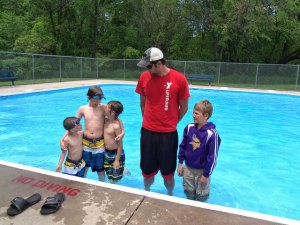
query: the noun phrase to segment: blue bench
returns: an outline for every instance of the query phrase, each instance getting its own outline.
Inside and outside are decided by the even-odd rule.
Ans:
[[[192,84],[192,81],[208,81],[209,83],[210,86],[212,81],[213,81],[214,77],[214,75],[210,74],[188,74],[188,79],[191,84]]]
[[[0,81],[12,81],[12,85],[14,85],[14,82],[17,78],[14,74],[12,70],[8,69],[4,69],[6,70],[0,70]]]

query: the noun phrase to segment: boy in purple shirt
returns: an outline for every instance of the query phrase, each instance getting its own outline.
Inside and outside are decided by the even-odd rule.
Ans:
[[[178,175],[183,177],[183,183],[184,191],[188,199],[200,201],[205,201],[209,198],[210,184],[210,177],[215,167],[221,140],[216,129],[216,126],[211,122],[206,121],[211,117],[213,110],[213,105],[207,100],[203,100],[194,105],[193,116],[194,122],[187,125],[184,130],[183,139],[179,147],[179,152],[178,157],[179,161],[178,170]],[[184,160],[185,162],[185,167],[182,166]]]

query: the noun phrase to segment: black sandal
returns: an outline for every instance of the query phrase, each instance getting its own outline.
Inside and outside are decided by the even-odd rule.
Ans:
[[[56,193],[52,198],[52,196],[47,198],[40,211],[40,213],[44,215],[51,214],[57,211],[58,211],[61,206],[61,205],[65,199],[65,197],[64,193]]]
[[[29,207],[35,204],[41,200],[41,195],[37,193],[36,193],[31,196],[25,199],[21,197],[17,197],[12,200],[11,203],[10,207],[7,210],[7,214],[10,216],[14,216],[19,214],[25,210]]]

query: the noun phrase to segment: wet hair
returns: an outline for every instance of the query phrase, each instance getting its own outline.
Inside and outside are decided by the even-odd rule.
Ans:
[[[68,117],[64,119],[63,124],[64,128],[69,131],[70,130],[74,128],[75,127],[75,123],[78,118],[74,117]]]
[[[207,113],[209,114],[208,119],[210,118],[213,112],[213,107],[210,101],[208,100],[203,100],[195,104],[194,109],[202,112],[202,114],[206,114]]]
[[[89,100],[94,96],[97,94],[101,95],[102,93],[103,95],[102,89],[98,86],[94,85],[96,86],[91,86],[88,91],[87,94]]]
[[[109,105],[110,105],[110,112],[113,111],[115,112],[115,119],[117,119],[119,115],[123,112],[123,106],[121,102],[117,101],[116,101],[112,100],[114,101],[110,101],[106,104]]]

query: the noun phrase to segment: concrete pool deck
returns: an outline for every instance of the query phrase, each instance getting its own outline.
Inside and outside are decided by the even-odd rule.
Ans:
[[[172,224],[225,225],[257,225],[300,224],[300,221],[293,220],[257,213],[197,202],[175,197],[159,194],[122,186],[99,182],[94,180],[74,177],[54,172],[12,163],[5,162],[0,160],[0,169],[1,173],[0,188],[1,193],[0,208],[0,224],[30,224],[34,225],[39,224],[43,225],[52,224],[70,224],[74,225],[85,224]],[[10,86],[0,87],[0,95],[22,93],[40,91],[46,89],[54,89],[108,83],[130,83],[134,84],[135,82],[104,80],[87,80],[82,81]],[[6,213],[12,199],[18,196],[26,198],[34,193],[40,193],[42,196],[42,200],[19,215],[10,218]],[[60,210],[54,214],[43,216],[39,212],[42,205],[48,196],[52,196],[57,192],[65,192],[66,198]],[[296,92],[278,92],[282,93],[300,95]],[[217,88],[204,86],[204,88],[227,89],[218,87]]]
[[[300,221],[296,221],[255,213],[207,204],[169,196],[101,182],[83,178],[74,177],[54,172],[7,162],[0,161],[1,180],[0,181],[1,192],[0,211],[0,224],[4,225],[8,224],[21,225],[51,225],[55,224],[60,225],[66,224],[79,225],[114,224],[118,225],[125,224],[131,225],[136,224],[159,224],[163,225],[167,224],[212,225],[268,225],[291,224],[300,224]],[[11,200],[18,196],[25,198],[30,196],[35,193],[40,193],[42,197],[41,201],[30,207],[20,214],[13,217],[8,216],[6,212]],[[41,215],[40,210],[47,197],[54,196],[56,192],[64,192],[66,197],[61,207],[56,213],[48,215]]]

